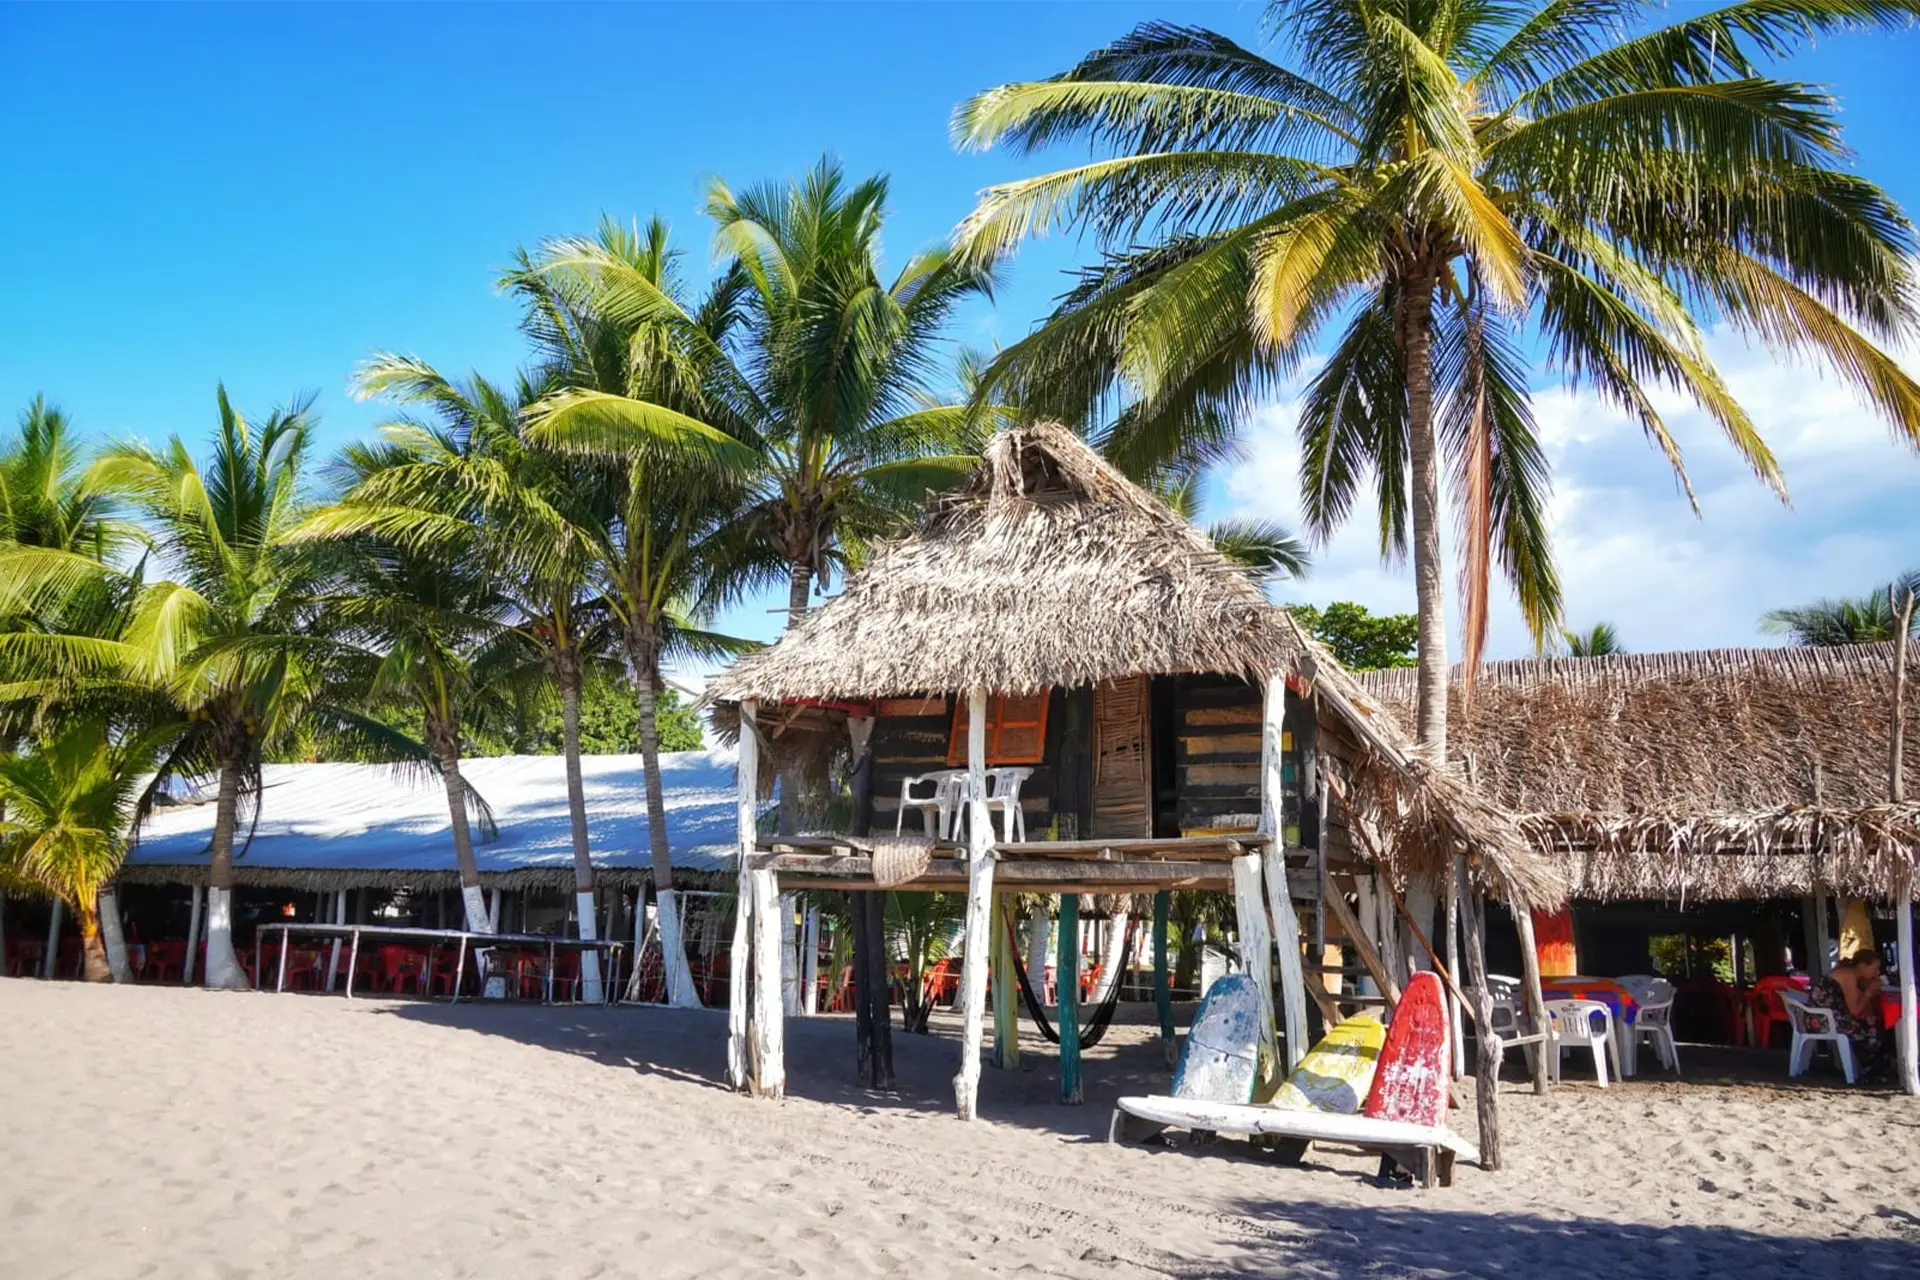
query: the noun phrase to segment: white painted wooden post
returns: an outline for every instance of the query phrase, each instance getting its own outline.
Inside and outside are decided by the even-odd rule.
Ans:
[[[752,1047],[750,1081],[754,1096],[777,1099],[784,1096],[784,1013],[779,976],[782,972],[777,873],[770,870],[751,872],[753,976],[751,986],[751,1027]]]
[[[806,909],[803,936],[804,957],[803,971],[802,1016],[812,1017],[816,1015],[819,988],[820,912],[816,906]]]
[[[1446,963],[1452,979],[1446,990],[1450,1023],[1453,1076],[1458,1080],[1467,1076],[1466,1056],[1463,1032],[1463,1008],[1456,994],[1463,974],[1460,964],[1459,938],[1460,926],[1460,886],[1466,882],[1465,856],[1456,854],[1450,863],[1446,905],[1447,909],[1445,932]]]
[[[778,896],[779,928],[781,962],[780,966],[782,1005],[785,1017],[798,1017],[802,1013],[801,990],[802,967],[799,952],[799,932],[796,926],[797,894],[783,893]]]
[[[500,932],[500,923],[503,913],[506,891],[503,887],[495,890],[491,896],[488,908],[487,926],[485,932],[496,933]]]
[[[52,903],[48,935],[43,960],[41,978],[46,979],[54,978],[56,972],[59,940],[64,916],[64,903],[58,898],[53,898]]]
[[[1286,680],[1282,674],[1269,677],[1265,687],[1261,755],[1259,832],[1270,838],[1263,857],[1266,896],[1279,957],[1281,998],[1280,1011],[1286,1034],[1286,1071],[1290,1073],[1307,1051],[1307,1019],[1301,936],[1297,914],[1293,908],[1285,861],[1283,808],[1284,794],[1284,719],[1286,707]]]
[[[116,890],[108,886],[97,894],[96,907],[105,949],[107,954],[112,981],[119,984],[130,983],[133,978],[122,928]]]
[[[749,865],[757,849],[757,741],[755,725],[757,702],[748,699],[740,704],[740,731],[737,758],[737,827],[738,862],[735,924],[730,955],[728,1034],[728,1079],[733,1088],[745,1089],[748,1082],[748,980],[750,961],[749,933],[752,899]]]
[[[1244,854],[1231,859],[1236,917],[1243,966],[1257,989],[1261,1011],[1262,1049],[1267,1067],[1261,1076],[1263,1085],[1274,1081],[1273,1071],[1279,1060],[1273,1014],[1271,964],[1273,941],[1268,919],[1268,908],[1262,893],[1262,859],[1260,855]],[[1256,1097],[1264,1097],[1264,1089]]]
[[[1027,961],[1028,978],[1038,998],[1044,1002],[1046,997],[1045,973],[1051,949],[1053,921],[1047,899],[1043,898],[1029,909],[1029,951]]]
[[[1898,883],[1899,897],[1896,903],[1897,941],[1900,988],[1900,1022],[1896,1029],[1902,1084],[1908,1095],[1920,1095],[1920,1036],[1917,1031],[1915,956],[1911,883],[1903,879]]]
[[[325,989],[330,992],[336,989],[342,943],[340,937],[336,935],[330,943],[327,977]],[[344,926],[346,919],[346,890],[335,890],[332,895],[331,923]]]
[[[182,976],[183,985],[194,985],[199,939],[203,923],[203,887],[196,884],[191,887],[190,925]]]
[[[994,836],[985,798],[985,739],[989,697],[985,686],[975,686],[969,693],[968,760],[967,798],[968,806],[969,872],[963,956],[963,1022],[959,1069],[955,1082],[957,1112],[962,1121],[975,1119],[978,1085],[981,1069],[980,1056],[985,1010],[992,915],[993,851]]]

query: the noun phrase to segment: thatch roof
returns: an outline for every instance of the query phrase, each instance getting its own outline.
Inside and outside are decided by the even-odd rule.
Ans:
[[[1245,676],[1280,668],[1299,655],[1290,633],[1257,586],[1187,521],[1130,482],[1072,432],[1043,424],[1002,432],[989,443],[983,463],[960,490],[933,503],[913,536],[883,547],[842,592],[793,626],[776,644],[740,660],[713,684],[716,699],[864,698],[958,691],[981,685],[996,693],[1023,693],[1143,674],[1213,673]]]
[[[776,644],[743,658],[713,682],[707,698],[723,705],[714,719],[726,731],[738,730],[732,705],[750,697],[767,704],[951,693],[984,684],[990,692],[1022,693],[1140,675],[1223,674],[1263,682],[1271,672],[1289,672],[1307,680],[1368,751],[1349,792],[1405,872],[1429,876],[1445,866],[1457,840],[1470,845],[1485,883],[1501,895],[1549,905],[1565,897],[1565,877],[1532,849],[1510,817],[1476,797],[1460,780],[1428,769],[1413,756],[1411,738],[1392,717],[1374,714],[1338,662],[1188,521],[1128,480],[1077,437],[1055,425],[1011,429],[995,437],[967,485],[933,503],[914,534],[881,549],[838,595],[793,626]],[[760,722],[778,751],[786,738],[838,730],[793,718],[800,707],[770,717],[764,704]]]
[[[1885,897],[1913,870],[1920,847],[1920,804],[1888,805],[1892,645],[1824,649],[1742,649],[1582,659],[1562,658],[1488,664],[1468,699],[1455,672],[1450,697],[1450,753],[1463,774],[1487,797],[1519,815],[1535,843],[1569,863],[1580,897],[1755,897],[1805,893],[1817,884],[1844,893]],[[1414,672],[1405,670],[1362,673],[1360,687],[1390,709],[1410,715],[1415,698]],[[1908,758],[1920,757],[1920,716],[1909,715],[1906,736]]]

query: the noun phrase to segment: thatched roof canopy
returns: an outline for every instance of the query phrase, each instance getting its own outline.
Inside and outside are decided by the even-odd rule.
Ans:
[[[1450,695],[1450,752],[1461,772],[1484,796],[1518,814],[1537,844],[1571,861],[1581,897],[1753,897],[1805,892],[1818,883],[1842,892],[1884,897],[1912,870],[1920,847],[1920,804],[1888,805],[1892,646],[1879,645],[1828,649],[1742,649],[1582,659],[1561,658],[1489,664],[1468,699],[1456,671]],[[1388,708],[1411,715],[1415,674],[1409,670],[1362,673],[1359,685]],[[1920,758],[1920,717],[1908,718],[1908,758]]]
[[[1058,426],[1040,425],[1003,432],[989,444],[983,463],[960,490],[933,503],[913,536],[882,548],[844,591],[794,625],[777,643],[738,662],[715,682],[711,696],[724,701],[898,696],[959,691],[983,685],[991,692],[1016,694],[1144,674],[1212,673],[1246,676],[1287,666],[1298,654],[1287,628],[1256,585],[1186,521],[1126,479],[1079,438]]]
[[[821,715],[821,701],[952,693],[983,685],[991,692],[1017,694],[1141,675],[1222,674],[1261,682],[1277,671],[1300,676],[1367,749],[1368,767],[1351,780],[1353,800],[1391,843],[1402,871],[1427,876],[1445,869],[1457,844],[1470,846],[1486,883],[1501,895],[1549,905],[1565,897],[1565,876],[1530,846],[1510,816],[1477,798],[1456,776],[1426,768],[1412,753],[1412,739],[1392,716],[1374,712],[1336,660],[1185,519],[1125,478],[1078,437],[1055,425],[1014,429],[996,436],[967,485],[932,504],[915,533],[883,548],[840,594],[797,623],[774,645],[743,658],[713,682],[708,694],[723,732],[737,731],[736,703],[751,698],[763,703],[760,723],[781,745],[834,732],[834,715]],[[765,704],[794,703],[770,719]]]

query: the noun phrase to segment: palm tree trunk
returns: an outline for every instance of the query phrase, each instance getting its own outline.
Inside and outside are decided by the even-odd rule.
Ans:
[[[786,626],[790,627],[802,618],[806,612],[810,593],[812,572],[810,564],[804,561],[795,561],[790,566],[789,605]]]
[[[232,935],[233,843],[237,818],[242,762],[231,757],[221,762],[210,858],[204,984],[210,988],[245,989],[250,983],[235,954]]]
[[[591,862],[581,766],[580,729],[580,704],[583,676],[578,654],[570,650],[564,656],[561,674],[564,749],[573,853],[576,877],[577,929],[582,940],[597,937],[594,870]],[[583,948],[580,959],[581,998],[597,1004],[602,998],[598,954]]]
[[[457,728],[452,726],[432,726],[428,729],[439,756],[448,804],[462,897],[466,929],[470,932],[492,932],[473,848],[464,780],[460,768]]]
[[[89,894],[83,893],[70,906],[79,921],[81,931],[82,975],[85,982],[104,983],[112,980],[111,970],[102,937],[98,912]]]
[[[1417,689],[1417,741],[1429,761],[1438,767],[1445,764],[1447,740],[1447,680],[1446,623],[1442,560],[1439,461],[1433,421],[1432,330],[1431,310],[1434,282],[1430,275],[1417,272],[1409,279],[1403,307],[1404,345],[1409,405],[1409,450],[1413,552],[1418,621]]]
[[[693,982],[681,933],[677,895],[674,889],[660,766],[653,646],[650,635],[635,627],[629,631],[628,646],[637,706],[647,812],[651,872],[656,894],[656,910],[668,1004],[674,1007],[701,1008],[701,1000]]]

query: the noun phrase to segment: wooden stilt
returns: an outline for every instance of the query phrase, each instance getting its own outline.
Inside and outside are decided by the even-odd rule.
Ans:
[[[1488,1032],[1492,1024],[1492,1002],[1487,983],[1484,915],[1479,893],[1469,880],[1461,884],[1461,909],[1464,928],[1465,961],[1469,977],[1468,993],[1474,1004],[1476,1031],[1476,1099],[1480,1156],[1482,1169],[1497,1170],[1501,1163],[1497,1100],[1499,1054],[1495,1037]]]
[[[1153,931],[1154,994],[1162,1042],[1170,1067],[1174,1060],[1175,1032],[1172,1007],[1168,945],[1170,891],[1163,890],[1155,893],[1153,901]]]
[[[745,1089],[749,1082],[749,969],[751,961],[749,938],[753,898],[749,865],[757,849],[757,702],[749,699],[740,704],[741,726],[737,756],[736,828],[738,860],[735,925],[730,954],[728,1034],[728,1079],[733,1088]]]
[[[1263,857],[1263,877],[1272,933],[1279,960],[1279,1011],[1285,1035],[1284,1072],[1289,1074],[1307,1052],[1307,1018],[1301,930],[1293,905],[1287,876],[1283,803],[1284,720],[1287,694],[1283,675],[1268,678],[1264,694],[1260,787],[1261,801],[1259,831],[1270,838]]]
[[[1262,1100],[1279,1082],[1279,1057],[1273,1017],[1271,957],[1273,942],[1262,886],[1261,861],[1258,855],[1243,854],[1232,859],[1235,908],[1242,962],[1259,995],[1261,1005],[1262,1067],[1255,1097]]]
[[[1464,858],[1456,854],[1449,863],[1445,903],[1446,912],[1444,945],[1448,970],[1455,975],[1461,975],[1459,956],[1459,887],[1464,881]],[[1466,1076],[1466,1064],[1462,1005],[1454,989],[1450,986],[1447,993],[1451,1040],[1451,1070],[1455,1080]]]
[[[1018,1037],[1017,979],[1014,975],[1013,898],[1001,896],[993,913],[991,957],[991,987],[994,1027],[993,1065],[1006,1071],[1018,1069],[1020,1059]]]
[[[1059,1039],[1060,1083],[1061,1103],[1068,1105],[1081,1105],[1084,1101],[1081,1077],[1079,1020],[1079,899],[1077,894],[1068,893],[1061,896],[1057,936],[1056,979],[1057,996],[1056,1017]]]
[[[803,936],[802,1015],[811,1017],[817,1013],[819,980],[818,964],[820,944],[820,914],[817,907],[808,906],[805,911]]]
[[[784,1096],[784,1026],[782,944],[777,873],[770,871],[750,871],[752,899],[752,943],[750,1088],[754,1096],[777,1099]]]
[[[969,693],[968,764],[968,890],[964,929],[962,986],[964,1002],[959,1070],[955,1078],[957,1112],[963,1121],[975,1118],[992,920],[993,847],[994,835],[986,803],[986,721],[988,714],[988,695],[985,686],[975,686]]]
[[[1559,1053],[1556,1034],[1550,1025],[1545,1007],[1541,970],[1531,911],[1522,901],[1512,904],[1521,947],[1526,1006],[1531,1028],[1548,1037],[1528,1057],[1532,1070],[1533,1088],[1536,1095],[1543,1095],[1548,1091],[1552,1058]]]

